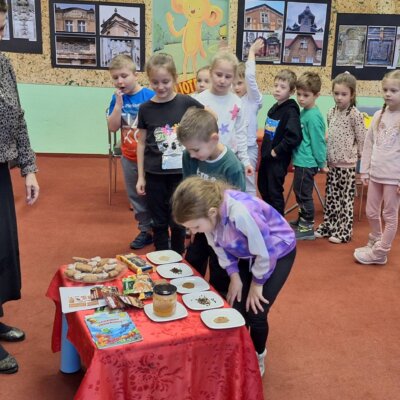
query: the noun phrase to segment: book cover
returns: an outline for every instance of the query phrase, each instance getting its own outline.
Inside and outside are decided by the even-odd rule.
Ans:
[[[126,312],[116,312],[112,313],[104,311],[92,314],[85,317],[85,320],[89,330],[96,345],[99,349],[102,349],[114,346],[127,344],[142,340],[143,339],[135,324]]]

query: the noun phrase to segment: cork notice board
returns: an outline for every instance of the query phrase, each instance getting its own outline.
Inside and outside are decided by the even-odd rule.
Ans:
[[[112,87],[108,71],[104,70],[92,69],[52,68],[51,60],[49,4],[49,0],[41,0],[41,15],[43,46],[43,54],[32,54],[6,53],[11,59],[17,74],[18,81],[22,83],[29,83],[63,85],[72,85],[102,87]],[[334,47],[336,38],[336,22],[338,13],[363,14],[361,13],[396,15],[400,14],[400,1],[386,0],[332,0],[329,22],[328,39],[326,57],[326,65],[311,67],[320,74],[323,82],[322,95],[330,94]],[[157,7],[158,2],[165,2],[171,0],[121,0],[117,3],[140,4],[145,4],[145,54],[146,58],[150,57],[153,48],[152,23],[153,7]],[[257,67],[257,80],[261,90],[265,93],[270,93],[274,77],[278,70],[283,66],[279,65],[259,65]],[[228,41],[231,50],[236,52],[238,11],[238,0],[230,0],[229,7]],[[358,85],[358,94],[364,96],[377,96],[380,92],[381,86],[379,81],[360,81]],[[290,68],[300,75],[308,67],[291,65]],[[146,85],[147,81],[144,73],[140,73],[140,82]],[[354,18],[359,18],[357,14]]]

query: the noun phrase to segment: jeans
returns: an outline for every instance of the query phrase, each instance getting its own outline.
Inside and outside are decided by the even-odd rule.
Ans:
[[[293,188],[299,208],[299,216],[307,222],[312,223],[314,222],[314,217],[315,211],[313,199],[314,177],[318,171],[318,167],[310,168],[305,168],[296,166],[294,172]]]
[[[246,302],[252,279],[252,274],[249,270],[249,261],[243,259],[239,261],[239,272],[243,285],[241,302],[234,301],[233,307],[241,313],[245,319],[246,323],[250,330],[250,334],[257,354],[262,354],[265,348],[269,330],[268,321],[268,313],[276,298],[287,279],[293,265],[296,253],[296,248],[289,253],[278,260],[274,271],[267,281],[263,284],[263,297],[269,301],[269,304],[262,303],[264,312],[258,311],[256,315],[251,308],[246,312]]]
[[[172,218],[170,201],[173,193],[182,179],[182,174],[158,174],[146,173],[146,190],[148,207],[152,218],[153,238],[156,250],[165,250],[169,249],[169,227],[171,232],[171,249],[181,254],[184,252],[185,228],[175,223]]]
[[[122,156],[121,158],[121,162],[125,183],[125,185],[129,201],[134,209],[134,213],[135,217],[138,222],[138,227],[141,232],[148,232],[151,228],[151,221],[150,212],[148,211],[147,202],[146,196],[138,195],[136,189],[136,185],[138,178],[138,174],[137,163]]]

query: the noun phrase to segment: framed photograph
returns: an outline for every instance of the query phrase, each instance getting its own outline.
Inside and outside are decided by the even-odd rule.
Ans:
[[[400,67],[399,59],[400,49],[400,15],[396,14],[389,15],[381,14],[365,14],[337,13],[336,37],[333,54],[332,73],[332,79],[339,74],[347,71],[351,73],[359,80],[381,80],[388,70]],[[354,25],[355,19],[359,24]]]
[[[340,25],[338,28],[337,41],[338,39],[337,48],[337,53],[336,55],[337,65],[344,66],[354,66],[363,65],[364,61],[367,26],[355,25]]]
[[[256,38],[263,37],[265,44],[264,48],[256,56],[256,61],[263,64],[281,64],[286,65],[295,64],[311,66],[320,66],[326,64],[326,52],[328,36],[328,24],[330,16],[330,1],[325,0],[295,1],[239,0],[237,56],[243,61],[247,60],[249,48]]]
[[[368,29],[367,41],[365,59],[365,66],[375,66],[386,67],[392,65],[396,40],[396,26],[369,26]]]
[[[255,40],[262,38],[264,43],[264,47],[256,54],[256,61],[259,62],[265,61],[268,62],[280,62],[282,49],[282,31],[275,32],[253,31],[245,31],[243,37],[243,45],[242,54],[243,60],[247,60],[250,47]]]
[[[250,0],[246,0],[244,7],[244,18],[243,22],[244,30],[267,31],[280,31],[283,29],[284,19],[284,13],[285,1],[268,1]]]
[[[81,4],[59,3],[55,3],[53,8],[55,24],[55,33],[82,34],[96,34],[96,12],[94,4]]]
[[[328,5],[325,3],[297,2],[290,1],[287,5],[286,24],[285,31],[291,33],[313,34],[325,32],[326,23],[327,9]]]
[[[2,41],[0,41],[0,50],[9,52],[26,53],[42,53],[41,13],[41,7],[40,0],[7,0],[8,8],[8,12],[6,18],[6,23],[5,34]]]
[[[319,34],[311,35],[299,33],[300,34],[285,34],[284,51],[283,61],[288,64],[306,64],[320,66],[322,62],[323,46],[324,48],[323,34]]]
[[[56,0],[49,0],[52,61],[53,67],[106,69],[113,58],[120,54],[128,55],[136,62],[138,72],[143,70],[145,61],[144,52],[145,45],[144,8],[143,4],[114,3],[98,2],[81,2],[72,0],[64,3]]]

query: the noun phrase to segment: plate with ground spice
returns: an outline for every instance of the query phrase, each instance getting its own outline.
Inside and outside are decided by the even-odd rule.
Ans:
[[[162,251],[157,251],[151,252],[146,254],[146,256],[151,263],[158,265],[164,264],[175,263],[179,262],[182,260],[182,256],[178,253],[172,250],[160,250]]]
[[[239,327],[245,325],[245,321],[242,315],[236,310],[232,308],[222,308],[216,309],[203,311],[200,315],[201,319],[205,325],[211,329],[223,329]]]
[[[203,291],[208,290],[210,287],[207,281],[201,277],[197,276],[186,277],[173,279],[169,282],[177,287],[177,292],[183,294]]]
[[[210,291],[204,291],[202,292],[197,292],[185,294],[182,296],[182,300],[187,307],[193,310],[205,310],[223,307],[224,302],[221,296],[214,292]]]
[[[173,263],[169,264],[165,264],[157,266],[156,270],[161,277],[168,279],[180,278],[185,277],[192,276],[193,274],[191,267],[184,263]]]

